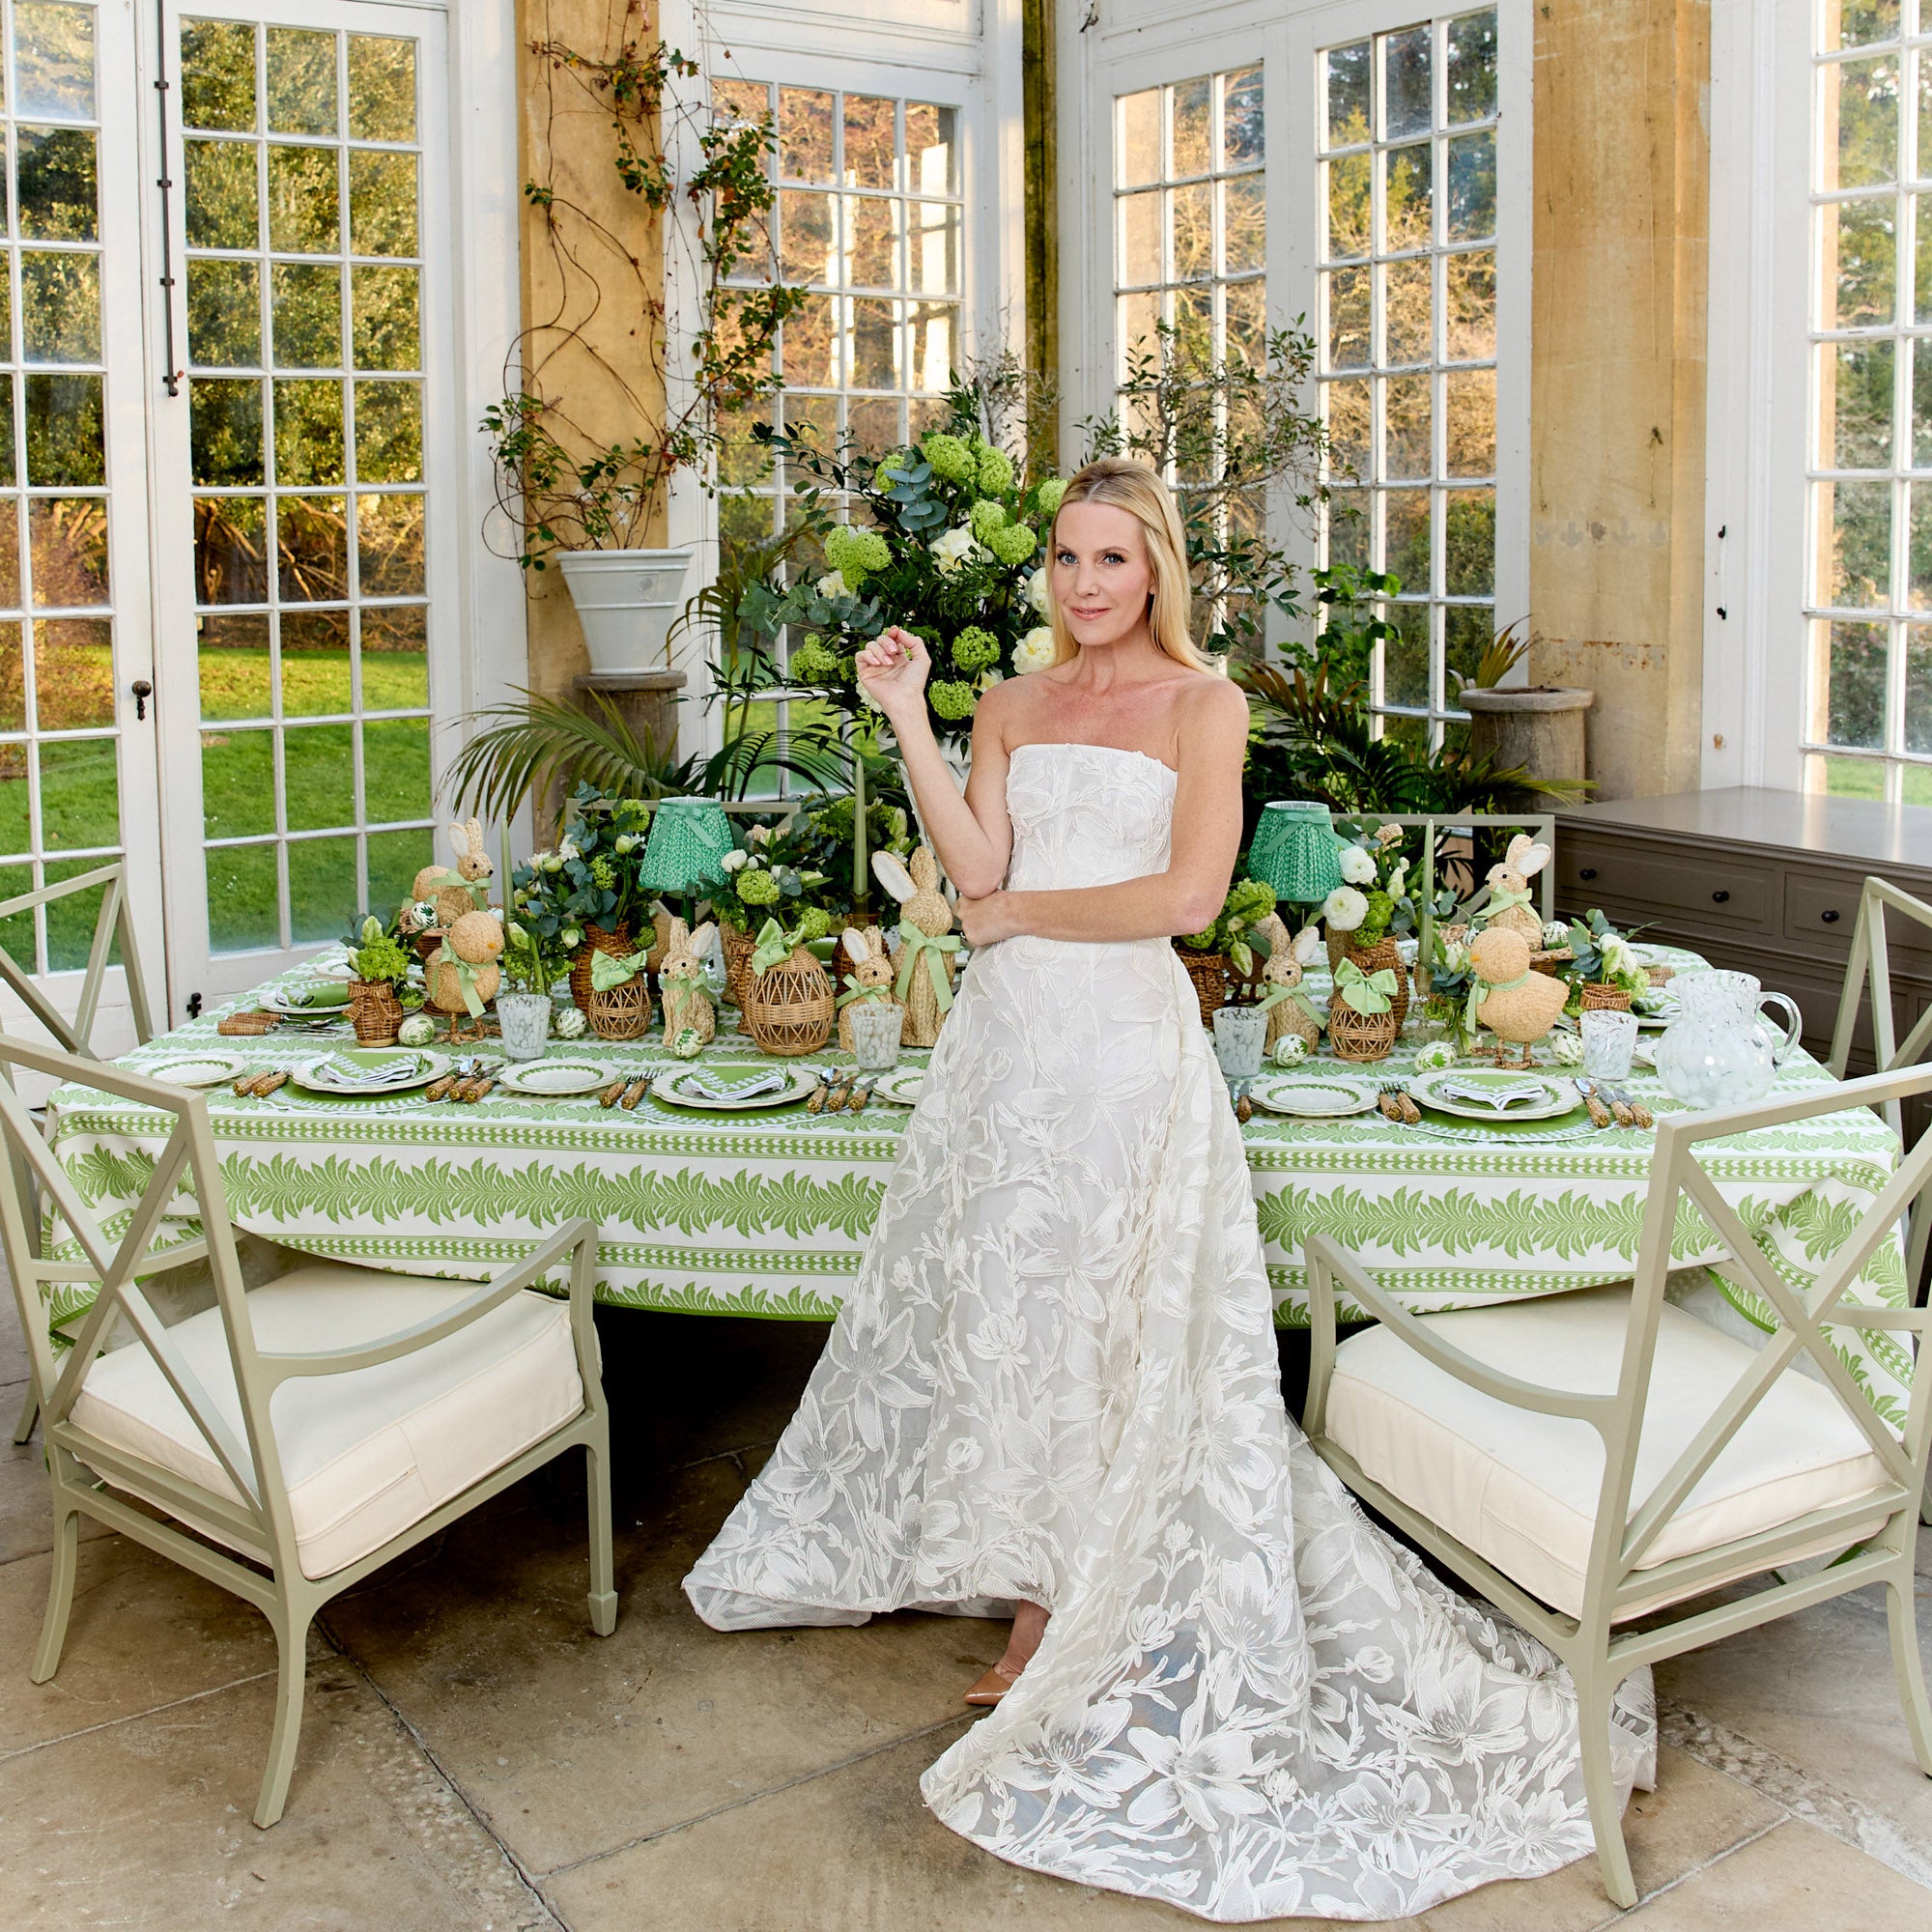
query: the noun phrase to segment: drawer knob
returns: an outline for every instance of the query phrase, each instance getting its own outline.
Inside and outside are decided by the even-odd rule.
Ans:
[[[1728,901],[1731,895],[1728,890],[1719,890],[1713,893],[1712,897],[1715,903],[1723,903]]]
[[[1820,913],[1822,922],[1829,924],[1839,921],[1840,915],[1836,909],[1829,908]]]
[[[1581,867],[1578,874],[1580,880],[1587,881],[1593,880],[1598,876],[1597,867]]]

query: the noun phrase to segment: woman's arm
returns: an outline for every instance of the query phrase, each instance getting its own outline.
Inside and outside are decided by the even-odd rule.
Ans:
[[[892,723],[921,822],[946,874],[963,895],[980,897],[999,891],[1010,854],[1011,829],[1005,803],[1007,753],[999,724],[1005,707],[996,702],[997,687],[983,697],[976,712],[971,768],[964,795],[930,729],[923,692],[931,662],[922,639],[894,626],[867,646],[856,659],[859,678]]]
[[[1000,892],[974,897],[954,874],[961,895],[958,911],[962,932],[970,944],[982,945],[1018,935],[1075,941],[1115,941],[1188,934],[1203,930],[1215,919],[1224,903],[1238,848],[1243,816],[1240,780],[1249,727],[1248,704],[1238,688],[1227,680],[1206,677],[1188,696],[1179,722],[1179,761],[1169,863],[1163,872],[1105,886],[1054,891]]]

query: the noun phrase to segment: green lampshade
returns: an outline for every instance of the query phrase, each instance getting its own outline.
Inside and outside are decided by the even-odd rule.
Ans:
[[[1248,875],[1273,886],[1278,899],[1297,904],[1317,903],[1344,882],[1337,856],[1344,842],[1333,830],[1330,810],[1319,803],[1289,801],[1267,803],[1264,808],[1249,852]]]
[[[639,885],[649,893],[690,895],[721,883],[725,875],[722,860],[735,845],[727,813],[715,800],[673,797],[656,805],[639,872]]]

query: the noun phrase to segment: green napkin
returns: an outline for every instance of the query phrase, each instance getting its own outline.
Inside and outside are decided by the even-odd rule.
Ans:
[[[345,981],[322,980],[302,984],[283,990],[282,998],[288,1007],[314,1009],[346,1006],[350,998],[350,988]]]

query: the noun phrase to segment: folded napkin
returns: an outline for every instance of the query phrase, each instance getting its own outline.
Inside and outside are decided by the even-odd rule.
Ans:
[[[417,1072],[422,1063],[417,1055],[406,1054],[376,1063],[355,1062],[343,1055],[333,1055],[316,1064],[312,1070],[314,1076],[340,1087],[378,1085]]]
[[[1502,1112],[1517,1104],[1539,1104],[1549,1098],[1548,1090],[1539,1083],[1519,1083],[1508,1086],[1466,1084],[1460,1082],[1443,1082],[1437,1091],[1451,1097]]]
[[[712,1099],[726,1100],[747,1098],[768,1092],[782,1091],[789,1083],[787,1074],[773,1068],[739,1080],[723,1080],[713,1074],[694,1070],[679,1081],[681,1089]]]
[[[344,981],[316,981],[282,990],[281,997],[286,1006],[300,1009],[316,1009],[347,1005],[350,997],[350,987]]]

